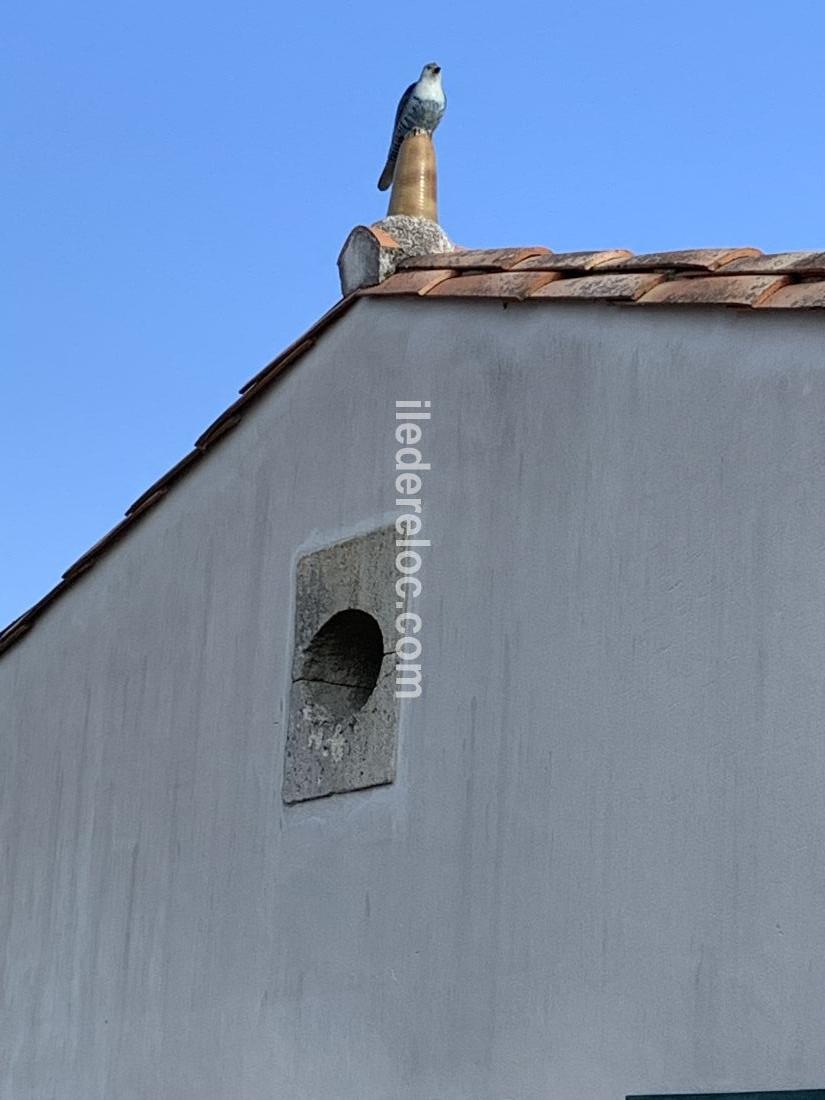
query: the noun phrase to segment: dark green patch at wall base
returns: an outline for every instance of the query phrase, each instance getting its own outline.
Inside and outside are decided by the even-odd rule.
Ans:
[[[674,1094],[627,1096],[625,1100],[825,1100],[825,1089],[814,1089],[812,1090],[801,1090],[741,1092],[682,1094]]]

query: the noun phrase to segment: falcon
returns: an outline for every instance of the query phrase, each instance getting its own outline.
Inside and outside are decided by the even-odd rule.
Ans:
[[[424,132],[431,135],[438,125],[445,111],[446,99],[441,82],[441,69],[438,64],[430,63],[425,65],[417,82],[409,86],[402,96],[397,109],[387,161],[378,184],[378,189],[384,191],[388,189],[393,179],[398,152],[404,139],[411,134]]]

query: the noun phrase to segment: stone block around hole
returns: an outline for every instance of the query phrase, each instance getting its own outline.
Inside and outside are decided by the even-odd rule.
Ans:
[[[301,557],[297,566],[294,649],[282,792],[283,801],[291,803],[393,782],[395,775],[399,705],[395,696],[396,534],[392,526],[342,541]]]

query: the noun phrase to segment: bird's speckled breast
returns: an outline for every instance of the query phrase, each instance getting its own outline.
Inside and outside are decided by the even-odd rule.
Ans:
[[[422,99],[412,96],[406,114],[410,128],[421,129],[431,131],[437,126],[444,112],[444,103],[431,99]]]

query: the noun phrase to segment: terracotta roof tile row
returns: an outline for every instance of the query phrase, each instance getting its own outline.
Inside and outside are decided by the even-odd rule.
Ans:
[[[509,300],[597,300],[648,305],[720,305],[759,308],[825,308],[825,252],[794,252],[765,255],[755,248],[686,250],[634,256],[624,249],[556,254],[547,249],[535,247],[518,249],[465,250],[401,261],[398,271],[378,286],[363,288],[359,295],[413,295],[431,298],[495,298]]]
[[[399,270],[379,285],[361,289],[338,302],[313,327],[241,388],[239,398],[206,429],[190,452],[139,497],[112,530],[66,570],[58,586],[0,633],[0,654],[20,639],[47,608],[168,494],[168,490],[240,422],[248,406],[312,347],[324,330],[362,296],[410,296],[418,298],[488,298],[537,301],[564,300],[602,301],[637,306],[673,305],[719,305],[766,309],[825,309],[825,252],[790,252],[766,255],[753,248],[688,250],[634,256],[626,250],[554,253],[542,246],[485,250],[466,250],[409,259],[399,265]],[[378,244],[392,248],[396,243],[384,234]]]

